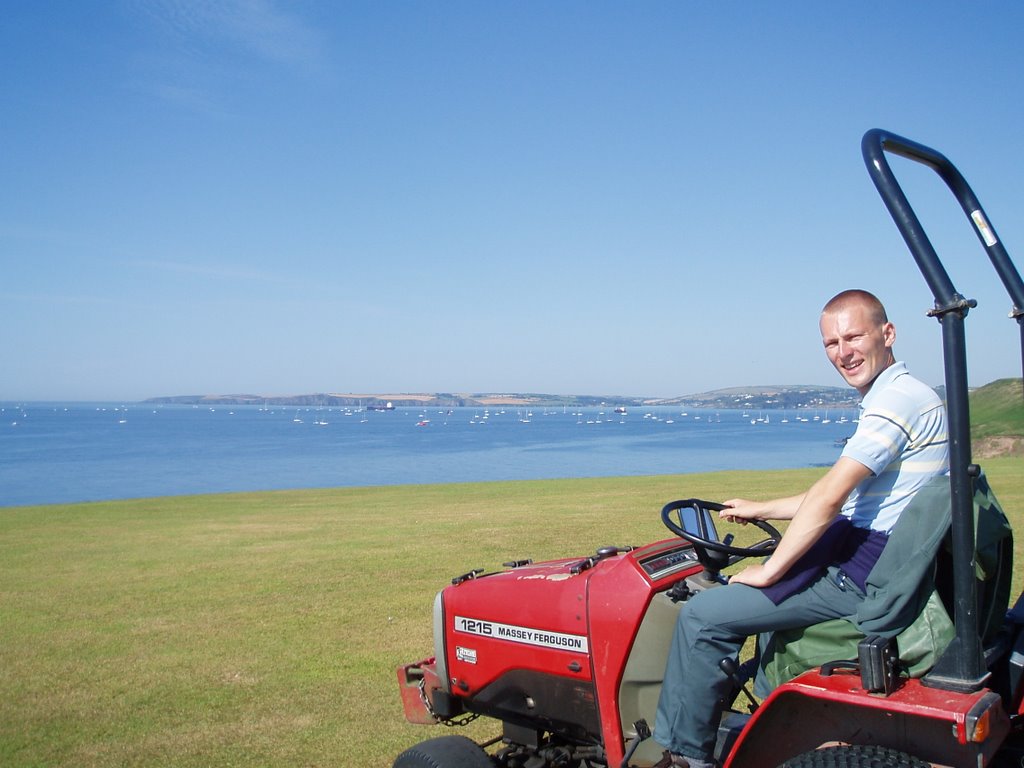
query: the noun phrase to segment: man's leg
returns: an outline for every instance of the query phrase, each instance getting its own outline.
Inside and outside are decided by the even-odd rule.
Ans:
[[[748,636],[771,630],[807,626],[829,619],[853,615],[864,595],[852,584],[837,585],[834,568],[803,591],[775,605],[758,589],[739,584],[707,590],[690,599],[681,610],[670,650],[655,723],[655,740],[670,751],[687,757],[706,760],[712,756],[717,732],[718,703],[730,690],[732,683],[718,665],[722,658],[735,658]]]

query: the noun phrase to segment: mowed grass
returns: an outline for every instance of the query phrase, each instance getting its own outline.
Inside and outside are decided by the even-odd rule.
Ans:
[[[77,505],[0,509],[0,766],[388,766],[402,748],[445,731],[404,722],[394,667],[432,654],[431,610],[434,594],[454,576],[476,567],[495,569],[505,560],[586,555],[605,544],[640,544],[667,537],[658,517],[662,504],[674,498],[772,497],[804,490],[822,469],[760,473],[732,472],[682,476],[367,488],[167,498]],[[985,464],[994,487],[1012,518],[1024,507],[1024,461],[1000,458]],[[481,738],[495,734],[494,725],[478,722],[468,732]]]

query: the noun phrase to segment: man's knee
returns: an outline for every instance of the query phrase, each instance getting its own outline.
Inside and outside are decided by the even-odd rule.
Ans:
[[[679,624],[691,633],[698,632],[707,635],[707,628],[716,628],[715,635],[724,639],[740,634],[746,635],[761,631],[759,618],[765,618],[775,613],[775,607],[758,589],[740,584],[707,589],[691,598],[680,613]]]
[[[712,588],[699,593],[689,599],[680,613],[680,622],[695,627],[715,625],[726,619],[730,603],[728,599],[728,594],[731,590],[727,588]]]

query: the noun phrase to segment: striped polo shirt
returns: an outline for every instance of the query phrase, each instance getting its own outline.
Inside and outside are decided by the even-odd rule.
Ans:
[[[895,362],[878,376],[861,402],[858,427],[843,449],[842,456],[855,460],[869,469],[873,474],[860,483],[849,496],[841,511],[856,526],[888,533],[916,492],[935,476],[949,474],[948,436],[945,407],[935,391],[909,374],[903,362]]]

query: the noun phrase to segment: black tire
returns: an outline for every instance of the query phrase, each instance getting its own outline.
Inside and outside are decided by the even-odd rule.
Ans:
[[[449,735],[424,741],[402,752],[393,763],[393,768],[494,768],[494,764],[484,750],[473,741],[463,736]]]
[[[931,763],[919,759],[910,755],[885,747],[869,745],[844,745],[824,748],[807,752],[785,761],[780,768],[931,768]]]

